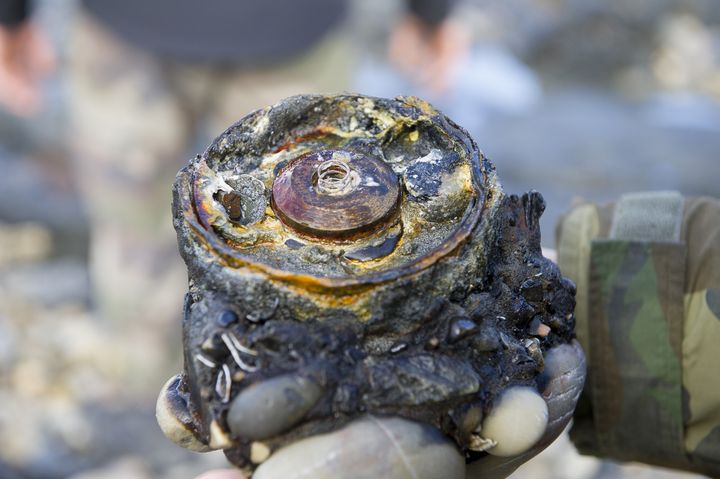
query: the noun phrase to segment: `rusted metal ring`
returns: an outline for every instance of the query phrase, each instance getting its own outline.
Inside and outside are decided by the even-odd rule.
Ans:
[[[272,189],[273,210],[285,224],[302,233],[325,238],[346,238],[376,229],[396,213],[400,197],[400,189],[398,177],[389,166],[381,160],[358,153],[341,150],[322,150],[303,155],[289,162],[278,174],[274,181]]]

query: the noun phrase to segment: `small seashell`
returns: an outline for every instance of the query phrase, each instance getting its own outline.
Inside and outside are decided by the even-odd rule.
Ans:
[[[537,365],[538,369],[541,370],[544,366],[544,359],[539,340],[536,338],[528,338],[524,340],[524,345],[528,354],[533,360]]]
[[[583,389],[586,370],[586,363],[584,354],[578,342],[574,340],[571,344],[563,344],[550,349],[545,356],[545,367],[539,382],[544,383],[542,394],[547,404],[550,420],[546,435],[559,434],[571,419],[576,404]]]
[[[179,389],[182,379],[181,375],[175,375],[162,388],[156,403],[156,415],[157,421],[162,431],[166,437],[176,444],[187,449],[198,452],[206,452],[212,449],[209,446],[201,442],[194,434],[192,430],[192,417],[188,409],[187,398]]]
[[[233,189],[233,191],[223,193],[221,200],[223,206],[227,212],[229,219],[242,225],[251,225],[258,222],[264,217],[267,204],[265,196],[265,185],[259,180],[250,175],[245,174],[228,180],[228,182]]]

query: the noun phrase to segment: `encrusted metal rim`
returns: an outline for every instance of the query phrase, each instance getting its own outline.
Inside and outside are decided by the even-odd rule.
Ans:
[[[412,276],[427,269],[440,260],[451,255],[470,239],[488,205],[488,201],[491,197],[486,187],[489,183],[491,169],[472,138],[466,131],[436,110],[434,117],[448,133],[462,144],[470,156],[472,183],[475,189],[475,193],[457,227],[444,243],[426,255],[404,265],[377,272],[354,276],[323,277],[306,274],[299,274],[269,266],[250,257],[229,246],[198,213],[196,207],[195,173],[183,168],[176,180],[182,190],[178,196],[185,222],[198,237],[193,240],[202,243],[209,255],[214,253],[227,266],[233,268],[249,268],[267,275],[272,280],[276,280],[303,287],[321,290],[352,290],[370,287]],[[228,128],[218,138],[223,136],[238,125],[261,113],[262,109],[248,115]],[[339,97],[362,98],[362,95],[337,95]],[[206,160],[213,142],[200,159]],[[408,102],[404,97],[397,97],[397,101]]]

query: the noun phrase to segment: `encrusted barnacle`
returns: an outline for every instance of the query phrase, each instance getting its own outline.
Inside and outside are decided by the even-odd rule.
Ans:
[[[259,465],[258,478],[283,470],[272,456],[295,457],[302,443],[318,454],[332,447],[325,433],[341,430],[369,445],[388,427],[410,443],[416,433],[454,439],[459,454],[445,456],[444,468],[459,468],[485,450],[501,456],[531,446],[542,430],[522,443],[507,439],[507,411],[492,411],[504,402],[535,413],[537,430],[543,429],[539,400],[544,366],[565,363],[548,353],[571,342],[573,334],[574,285],[562,278],[556,266],[541,256],[538,220],[546,205],[539,193],[505,196],[492,166],[465,131],[428,104],[416,98],[379,99],[356,95],[294,97],[248,115],[228,129],[178,174],[174,188],[173,215],[181,251],[192,281],[184,319],[185,372],[166,388],[158,405],[169,437],[184,446],[199,449],[222,448],[234,464],[251,472]],[[437,451],[447,451],[439,441]]]

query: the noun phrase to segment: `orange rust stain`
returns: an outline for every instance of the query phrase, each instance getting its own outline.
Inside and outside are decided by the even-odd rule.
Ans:
[[[320,138],[327,135],[335,132],[335,129],[333,127],[325,126],[321,126],[303,135],[297,137],[283,144],[273,151],[273,153],[277,153],[283,151],[288,150],[297,146],[297,145],[309,140]]]

